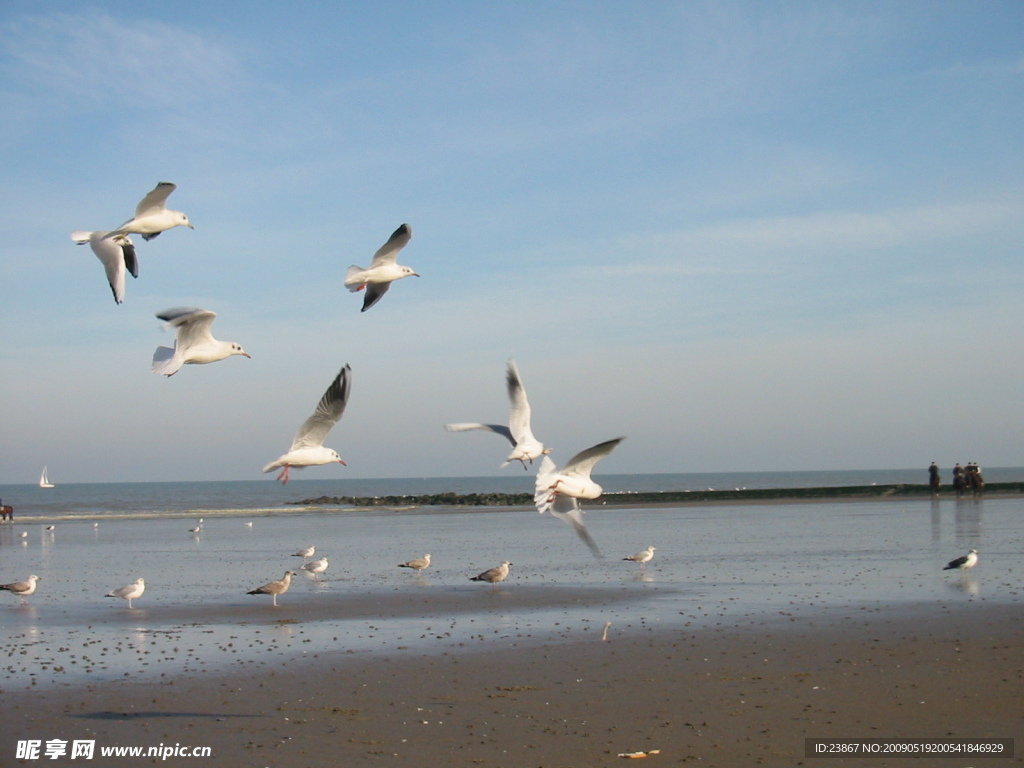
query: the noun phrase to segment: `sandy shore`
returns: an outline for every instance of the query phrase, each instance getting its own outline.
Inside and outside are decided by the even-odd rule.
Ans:
[[[167,760],[168,764],[235,766],[503,766],[508,768],[621,765],[618,753],[657,750],[643,765],[753,766],[836,765],[844,768],[909,764],[899,759],[809,759],[804,757],[804,738],[1012,737],[1024,734],[1021,693],[1024,688],[1024,613],[1019,606],[974,603],[833,610],[815,619],[778,616],[696,629],[665,629],[659,624],[609,628],[607,642],[599,634],[547,644],[495,639],[433,655],[370,656],[335,652],[266,663],[249,662],[223,674],[108,683],[3,694],[5,721],[0,743],[0,765],[40,763],[15,760],[17,739],[94,739],[97,747],[179,745],[212,747],[212,758]],[[1020,765],[1019,759],[966,757],[914,761],[908,765]],[[153,764],[153,758],[121,759],[110,764]],[[66,759],[45,764],[78,764]]]

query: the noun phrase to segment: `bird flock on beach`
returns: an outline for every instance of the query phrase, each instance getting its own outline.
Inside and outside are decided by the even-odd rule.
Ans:
[[[623,437],[607,440],[582,450],[558,468],[550,455],[552,450],[533,434],[531,409],[521,375],[515,360],[507,361],[505,380],[510,407],[508,424],[465,422],[444,425],[449,432],[486,431],[503,437],[512,446],[501,467],[518,462],[527,470],[540,459],[534,482],[534,502],[539,513],[547,513],[569,525],[596,558],[604,557],[584,524],[581,500],[598,499],[604,489],[590,477],[595,465],[621,444]],[[102,264],[116,305],[125,301],[126,276],[139,277],[139,260],[131,234],[148,241],[179,225],[194,229],[185,213],[167,208],[167,201],[177,186],[162,181],[137,204],[134,216],[115,229],[71,232],[72,242],[88,245]],[[324,446],[324,440],[343,415],[352,391],[352,366],[345,364],[325,391],[312,414],[298,427],[289,450],[263,467],[263,474],[280,469],[277,480],[286,485],[292,469],[336,463],[346,465],[336,450]],[[208,364],[236,356],[251,357],[238,343],[215,339],[210,328],[218,315],[211,310],[194,307],[175,307],[155,314],[175,331],[175,347],[158,346],[153,356],[151,372],[170,378],[185,365]],[[411,268],[397,263],[397,255],[412,239],[411,227],[403,222],[373,256],[368,267],[349,266],[342,283],[352,293],[364,292],[361,314],[378,304],[396,280],[420,275]],[[247,592],[252,595],[271,595],[275,607],[279,595],[286,593],[296,572],[288,568],[282,577]],[[313,561],[314,545],[293,554],[304,559],[301,568],[318,581],[330,564],[325,556]],[[139,577],[135,582],[111,591],[107,596],[126,600],[129,608],[145,593],[145,580]],[[509,577],[511,562],[506,560],[470,579],[495,586]],[[23,600],[35,592],[39,577],[31,574],[26,580],[0,586]],[[950,562],[944,569],[966,571],[978,563],[977,549]],[[643,571],[654,556],[654,545],[621,560],[638,563]],[[431,554],[399,564],[419,574],[431,565]],[[202,519],[190,532],[195,536],[202,532]]]
[[[515,360],[507,361],[505,380],[510,406],[508,424],[455,423],[444,426],[450,432],[480,430],[495,433],[510,442],[511,450],[501,467],[517,462],[527,470],[540,458],[534,484],[535,508],[567,523],[596,557],[604,557],[585,526],[580,500],[594,500],[602,494],[602,488],[590,477],[595,464],[613,451],[624,438],[611,439],[580,451],[559,469],[551,458],[551,448],[535,437],[531,424],[531,410],[522,377]],[[89,246],[102,265],[116,305],[125,302],[127,275],[137,278],[140,270],[134,235],[147,242],[176,227],[194,228],[186,214],[166,207],[177,185],[161,181],[137,204],[134,216],[113,230],[76,230],[71,233],[73,243]],[[352,366],[345,364],[324,392],[312,414],[298,427],[289,450],[263,467],[264,474],[278,469],[277,481],[288,483],[292,470],[332,463],[346,464],[337,451],[324,445],[327,435],[343,416],[352,390]],[[214,363],[236,355],[252,359],[239,343],[215,339],[211,329],[217,313],[199,307],[174,307],[155,313],[175,334],[174,347],[159,346],[153,355],[151,372],[170,378],[184,366]],[[364,292],[360,313],[366,312],[381,301],[394,281],[420,275],[410,267],[396,263],[399,252],[412,240],[411,226],[403,222],[373,256],[368,267],[352,265],[345,272],[343,284],[352,293]],[[271,594],[274,601],[288,589],[294,571],[288,569],[281,578],[253,590],[250,594]],[[496,585],[508,577],[510,562],[506,560],[473,578]],[[146,588],[142,579],[109,594],[126,599],[130,607]],[[326,558],[311,562],[312,549],[301,567],[318,578],[329,566]],[[430,555],[401,564],[419,572],[430,566]],[[627,558],[645,566],[655,548],[649,547],[647,559],[639,559],[643,553]],[[10,590],[18,594],[31,594],[35,587],[34,577],[27,591]],[[203,527],[201,522],[189,532],[198,535]]]

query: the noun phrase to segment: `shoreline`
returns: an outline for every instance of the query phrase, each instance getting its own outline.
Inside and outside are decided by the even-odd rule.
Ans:
[[[282,501],[280,505],[251,508],[200,508],[159,511],[145,510],[120,511],[116,514],[92,512],[70,515],[17,514],[13,521],[0,521],[0,533],[9,526],[57,522],[92,522],[96,521],[186,519],[201,515],[213,518],[286,516],[293,513],[398,512],[437,511],[533,510],[533,494],[511,493],[479,493],[461,494],[447,493],[395,496],[324,496],[294,501]],[[756,505],[771,506],[789,504],[830,502],[953,501],[961,504],[988,500],[1024,498],[1024,482],[988,483],[984,493],[976,496],[969,494],[958,495],[950,488],[944,488],[934,496],[927,485],[903,484],[885,484],[861,486],[663,491],[657,492],[611,492],[584,504],[584,510],[597,507],[618,508],[701,507]]]
[[[240,664],[228,672],[6,693],[5,737],[0,742],[0,763],[13,760],[16,739],[95,739],[96,746],[176,744],[211,747],[215,764],[229,768],[275,765],[419,766],[425,763],[510,768],[619,765],[619,753],[660,750],[654,764],[878,767],[903,764],[900,759],[806,759],[804,738],[1007,738],[1020,733],[1019,692],[1024,675],[1018,649],[1024,618],[1019,606],[971,602],[829,608],[810,616],[779,613],[690,630],[684,618],[672,629],[639,619],[610,627],[607,642],[596,632],[551,642],[484,638],[469,646],[439,652],[362,656],[336,651]],[[985,759],[992,768],[1014,764],[1013,758]]]

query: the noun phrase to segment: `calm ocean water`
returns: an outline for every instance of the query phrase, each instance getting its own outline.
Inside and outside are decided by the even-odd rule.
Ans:
[[[54,488],[43,489],[35,485],[0,485],[0,496],[5,504],[14,505],[18,520],[41,522],[79,518],[140,517],[273,514],[296,510],[295,502],[321,496],[370,496],[453,493],[512,493],[533,491],[533,473],[513,472],[497,477],[411,478],[318,480],[296,479],[283,487],[269,479],[254,481],[114,483],[61,484],[55,470],[52,478],[57,480]],[[607,493],[634,491],[649,492],[710,489],[824,487],[900,483],[927,483],[927,472],[923,469],[790,472],[767,472],[595,475]],[[992,468],[983,470],[987,482],[1021,481],[1024,477],[1024,468]]]
[[[0,592],[0,639],[9,650],[0,663],[0,691],[43,685],[205,673],[228,667],[270,670],[320,654],[382,654],[457,653],[468,648],[493,650],[525,643],[595,638],[609,625],[611,639],[660,627],[684,632],[745,624],[761,631],[772,622],[805,620],[825,611],[847,611],[862,617],[896,606],[940,604],[958,612],[975,600],[1024,605],[1018,567],[1024,546],[1024,518],[1020,499],[907,499],[729,506],[588,507],[586,525],[606,557],[597,560],[562,521],[521,508],[303,509],[285,503],[313,496],[529,490],[532,474],[497,478],[320,481],[192,483],[94,484],[2,487],[3,497],[20,511],[14,525],[0,525],[0,583],[38,574],[40,587],[24,606],[14,595]],[[600,476],[608,491],[923,482],[922,471],[880,472]],[[278,608],[248,591],[302,564],[292,553],[313,543],[331,565],[319,582],[301,571]],[[469,577],[506,559],[514,564],[509,579],[496,589],[469,581]],[[132,609],[106,593],[144,576],[148,588]],[[981,552],[979,565],[967,574],[943,571],[944,563],[974,547]],[[420,576],[396,565],[430,551],[435,560]],[[655,545],[657,554],[645,571],[621,557]],[[987,471],[988,480],[1021,479],[1024,471]],[[206,517],[200,534],[190,533],[197,517]]]

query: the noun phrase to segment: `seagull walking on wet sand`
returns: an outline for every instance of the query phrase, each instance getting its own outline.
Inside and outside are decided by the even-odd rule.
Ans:
[[[484,581],[490,583],[493,589],[500,582],[505,580],[509,573],[509,566],[513,564],[505,559],[499,566],[487,570],[469,579],[472,581]]]
[[[409,568],[414,570],[418,573],[421,572],[430,566],[431,562],[431,555],[426,553],[423,557],[414,559],[397,565],[400,567]]]
[[[28,604],[25,598],[33,594],[36,590],[37,583],[41,578],[34,574],[29,576],[26,580],[0,585],[0,590],[6,590],[21,598],[21,604]]]
[[[177,226],[184,226],[195,229],[183,212],[167,209],[166,203],[169,196],[176,188],[175,183],[161,182],[138,203],[134,217],[109,234],[113,236],[135,233],[140,234],[146,242],[155,238],[162,232]]]
[[[105,596],[125,599],[128,603],[128,609],[133,609],[133,600],[142,596],[145,591],[145,584],[144,579],[140,577],[133,583],[114,590]]]
[[[653,546],[649,546],[648,548],[632,555],[622,558],[625,561],[632,561],[640,564],[642,570],[646,570],[646,564],[652,560],[656,548]]]
[[[159,346],[153,356],[152,372],[171,377],[185,364],[206,364],[219,361],[234,355],[251,357],[238,343],[218,340],[214,338],[211,332],[211,326],[218,314],[212,311],[193,307],[182,307],[169,309],[155,315],[175,329],[175,344],[174,348]]]
[[[405,277],[419,275],[410,268],[396,263],[397,254],[411,239],[411,229],[408,224],[403,223],[393,233],[387,242],[374,254],[370,267],[365,269],[355,265],[350,266],[346,274],[344,284],[350,292],[366,291],[361,312],[365,312],[380,300],[389,289],[392,282]]]
[[[496,424],[470,423],[457,423],[445,425],[448,431],[459,432],[474,430],[491,431],[506,438],[514,448],[501,466],[504,467],[514,461],[520,461],[526,471],[528,460],[532,465],[533,459],[549,454],[551,449],[535,438],[531,428],[531,410],[517,365],[513,359],[507,363],[506,384],[511,407],[508,426]]]
[[[79,245],[88,243],[93,252],[103,265],[116,304],[123,303],[126,286],[126,274],[131,274],[133,278],[138,278],[138,262],[133,242],[127,235],[111,235],[110,231],[73,231],[70,238]]]
[[[268,594],[272,596],[273,600],[273,606],[277,608],[277,596],[285,593],[289,589],[292,576],[296,575],[294,571],[288,570],[280,580],[269,582],[247,593],[247,594],[252,595]]]
[[[949,562],[942,570],[958,570],[965,571],[975,566],[978,561],[978,550],[973,548],[965,555],[957,558]]]
[[[351,369],[349,365],[345,365],[323,395],[314,412],[300,427],[295,436],[290,450],[264,467],[262,471],[266,473],[280,467],[284,468],[277,478],[283,485],[288,482],[290,468],[320,465],[335,462],[346,465],[337,452],[323,446],[323,441],[333,426],[338,422],[345,410],[351,389]]]
[[[305,562],[301,567],[301,569],[307,571],[315,577],[316,581],[320,581],[320,575],[328,569],[329,565],[328,559],[325,556],[318,559]]]

